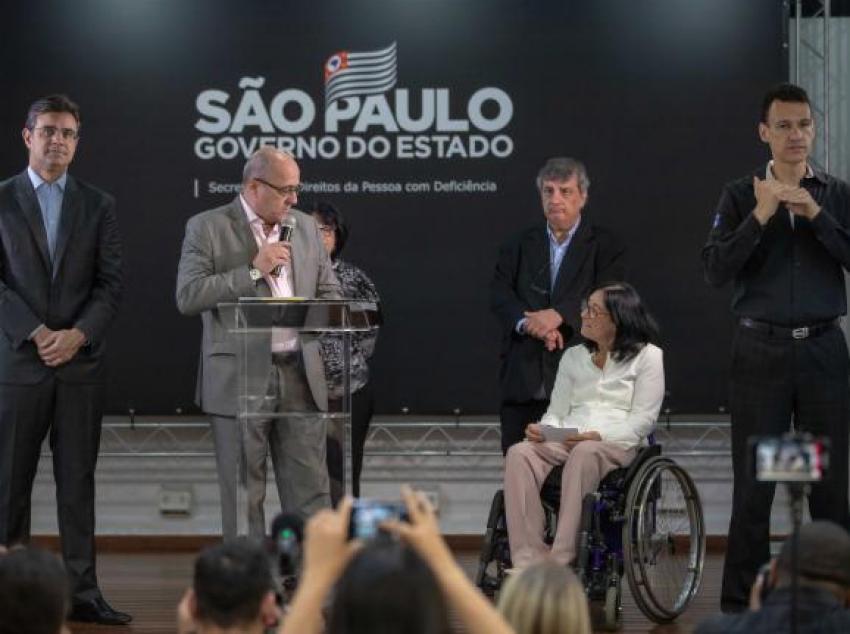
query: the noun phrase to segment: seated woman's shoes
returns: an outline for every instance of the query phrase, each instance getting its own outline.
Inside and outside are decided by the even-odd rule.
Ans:
[[[69,616],[69,620],[72,621],[96,623],[106,625],[123,625],[129,623],[132,619],[131,615],[113,609],[102,597],[98,597],[89,601],[81,603],[75,603]]]

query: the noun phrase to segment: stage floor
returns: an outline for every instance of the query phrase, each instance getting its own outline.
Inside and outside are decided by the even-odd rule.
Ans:
[[[173,634],[175,626],[175,614],[177,603],[191,580],[194,555],[185,553],[141,554],[106,553],[98,556],[98,569],[100,584],[108,601],[117,609],[131,613],[135,619],[129,627],[111,627],[72,623],[71,629],[74,634]],[[645,619],[629,597],[627,583],[625,589],[622,633],[626,634],[644,632],[667,633],[689,633],[696,624],[706,617],[717,612],[722,564],[722,555],[710,554],[706,558],[706,567],[701,590],[689,610],[674,624],[659,626]],[[457,556],[471,577],[477,562],[478,552],[460,551]]]

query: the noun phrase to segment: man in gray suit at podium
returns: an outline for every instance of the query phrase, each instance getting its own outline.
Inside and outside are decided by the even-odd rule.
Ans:
[[[223,535],[227,539],[237,534],[236,495],[240,424],[236,418],[238,365],[235,340],[226,331],[235,324],[233,310],[219,309],[218,305],[245,297],[299,297],[325,299],[339,298],[339,286],[313,218],[293,208],[300,190],[300,171],[293,157],[273,148],[264,146],[251,156],[244,167],[241,194],[228,204],[193,216],[187,223],[178,272],[176,298],[181,314],[202,316],[203,330],[196,399],[203,411],[211,416],[221,497]],[[329,486],[325,460],[326,421],[319,417],[296,417],[249,420],[244,441],[248,499],[249,533],[261,536],[265,531],[264,507],[267,458],[270,448],[282,510],[307,516],[329,504]],[[317,339],[283,328],[274,330],[267,349],[249,353],[266,361],[270,404],[265,411],[318,411],[327,409],[327,388]],[[297,221],[290,242],[280,240],[281,226],[289,216]]]

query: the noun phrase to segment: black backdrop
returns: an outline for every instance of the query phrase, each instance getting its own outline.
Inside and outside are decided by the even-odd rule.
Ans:
[[[11,175],[25,166],[20,133],[27,106],[36,96],[64,90],[83,107],[83,135],[72,172],[116,195],[126,257],[127,297],[110,338],[109,410],[162,414],[191,410],[201,321],[179,316],[174,305],[175,273],[185,221],[190,215],[230,200],[232,193],[210,193],[210,183],[237,183],[244,158],[204,158],[198,122],[214,120],[197,109],[198,96],[211,89],[226,92],[229,119],[245,94],[239,82],[261,83],[259,100],[266,109],[281,90],[301,90],[315,105],[315,122],[299,134],[305,137],[385,136],[392,146],[399,134],[374,125],[358,134],[347,121],[332,135],[326,128],[322,64],[337,51],[367,52],[396,45],[397,83],[384,99],[391,111],[399,88],[409,93],[412,117],[420,113],[424,89],[442,89],[451,119],[466,120],[469,98],[482,88],[496,88],[513,105],[510,120],[497,131],[441,132],[434,127],[412,134],[436,152],[435,134],[457,135],[464,146],[472,133],[490,141],[501,134],[500,157],[401,158],[393,151],[385,158],[300,158],[304,182],[332,187],[347,182],[428,183],[431,193],[324,193],[318,196],[338,204],[350,220],[352,235],[345,257],[372,275],[384,301],[386,320],[372,369],[381,413],[408,407],[415,413],[491,413],[497,408],[498,330],[487,308],[487,289],[499,243],[514,231],[542,219],[532,178],[546,157],[571,154],[586,162],[592,181],[587,216],[617,229],[629,243],[630,278],[650,303],[663,328],[671,406],[679,412],[712,412],[725,402],[726,365],[732,326],[726,293],[707,288],[702,279],[699,255],[722,183],[741,174],[766,158],[755,133],[760,94],[785,75],[783,12],[780,0],[685,0],[524,2],[501,0],[434,0],[282,1],[172,0],[15,2],[0,27],[4,99],[0,100],[0,174]],[[208,136],[246,143],[256,136],[287,137],[283,131],[262,132],[256,107],[253,127]],[[464,183],[468,180],[496,189],[483,192],[434,192],[434,181]],[[501,113],[492,100],[482,106],[482,117],[491,120]],[[291,121],[304,112],[291,103],[278,114]]]

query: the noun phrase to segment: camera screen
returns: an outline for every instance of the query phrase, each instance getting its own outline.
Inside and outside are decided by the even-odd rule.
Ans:
[[[357,500],[352,510],[348,537],[358,539],[369,539],[375,537],[379,531],[379,526],[383,521],[391,519],[403,519],[403,510],[400,504],[388,502],[381,502],[369,500]]]
[[[787,482],[820,482],[826,474],[828,463],[828,455],[827,446],[823,439],[800,437],[767,437],[757,439],[753,444],[756,479],[760,481]]]

